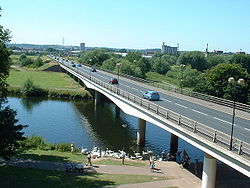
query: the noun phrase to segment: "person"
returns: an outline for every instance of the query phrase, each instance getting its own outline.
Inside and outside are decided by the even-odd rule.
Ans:
[[[74,150],[74,143],[72,141],[71,146],[71,151],[73,154]]]
[[[183,150],[182,154],[183,153],[182,157],[182,161],[183,163],[186,159],[188,155],[185,149],[183,149]]]
[[[149,160],[150,168],[151,172],[153,172],[155,167],[154,161],[154,157],[152,156],[150,156]]]
[[[181,162],[181,155],[182,151],[177,151],[176,154],[176,161],[179,165]]]
[[[89,152],[87,156],[87,161],[88,159],[87,165],[88,165],[92,166],[91,159],[91,153]]]
[[[190,164],[190,158],[187,154],[186,157],[183,162],[182,166],[187,169],[189,168]]]
[[[173,154],[169,152],[167,155],[168,160],[167,158],[168,161],[173,161],[174,159],[173,155],[171,155]]]
[[[166,160],[165,159],[165,151],[164,149],[161,153],[162,161]]]

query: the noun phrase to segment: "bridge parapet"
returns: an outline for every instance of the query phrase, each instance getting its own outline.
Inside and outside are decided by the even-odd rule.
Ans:
[[[82,76],[92,82],[111,92],[136,105],[158,116],[174,123],[177,127],[182,128],[191,134],[194,134],[208,141],[208,143],[212,143],[217,145],[223,148],[228,148],[228,151],[237,155],[243,157],[248,165],[248,170],[250,167],[250,144],[239,139],[234,137],[233,140],[233,147],[231,151],[229,151],[230,141],[231,136],[222,132],[210,127],[195,121],[179,114],[168,109],[162,107],[147,100],[141,98],[137,96],[123,90],[119,88],[104,82],[90,75],[78,70],[78,69],[68,65],[69,62],[59,61],[60,64],[70,70]],[[248,172],[247,176],[250,176],[249,171]]]

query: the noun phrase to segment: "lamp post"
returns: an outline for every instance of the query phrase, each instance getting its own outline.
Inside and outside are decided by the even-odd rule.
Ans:
[[[124,151],[124,147],[123,145],[122,156],[122,165],[124,165],[125,155]],[[125,128],[129,127],[125,124],[122,124],[123,129],[124,128]],[[125,135],[127,134],[124,134],[124,144],[125,142]]]
[[[181,93],[182,95],[183,83],[183,72],[186,65],[182,64],[180,65],[181,69]]]
[[[235,77],[231,77],[228,79],[228,83],[235,87],[233,93],[232,91],[233,95],[233,115],[232,120],[231,131],[230,140],[230,144],[229,149],[232,150],[233,134],[234,129],[235,117],[235,108],[236,100],[235,95],[237,88],[237,84],[239,85],[244,85],[245,82],[243,78],[242,80],[242,78],[237,81],[237,83],[236,82],[234,78]]]
[[[117,63],[116,65],[118,66],[118,84],[119,82],[119,71],[121,63]]]
[[[90,81],[91,79],[91,68],[89,69],[90,73]],[[92,63],[92,59],[89,59],[90,65]]]

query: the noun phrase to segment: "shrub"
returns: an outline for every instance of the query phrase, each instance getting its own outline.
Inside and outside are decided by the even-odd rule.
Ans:
[[[32,135],[34,136],[28,137],[27,136],[25,140],[20,142],[21,147],[25,148],[26,149],[35,149],[39,148],[41,149],[45,147],[46,145],[43,137]]]
[[[21,89],[21,93],[25,96],[39,97],[46,96],[47,94],[46,90],[44,90],[34,85],[34,84],[30,78],[28,78],[24,83]]]
[[[71,151],[70,143],[57,143],[59,144],[55,144],[56,150],[66,152],[67,151]]]
[[[30,58],[23,58],[21,61],[21,66],[28,66],[32,64],[33,64],[33,60]]]

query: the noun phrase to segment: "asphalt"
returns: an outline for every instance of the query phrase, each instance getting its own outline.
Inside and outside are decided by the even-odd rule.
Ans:
[[[168,178],[168,180],[131,184],[125,184],[111,187],[126,188],[150,188],[155,187],[153,188],[167,187],[190,188],[197,188],[201,186],[201,180],[187,170],[183,168],[175,162],[168,162],[156,161],[155,166],[155,171],[151,171],[149,167],[120,166],[110,165],[102,165],[84,166],[85,172],[96,173],[124,174],[135,175],[164,176]],[[5,161],[0,162],[0,164],[4,164],[12,166],[16,166],[30,168],[35,168],[52,170],[56,170],[65,171],[66,163],[60,162],[43,161],[39,161],[28,159],[13,159],[7,162]],[[94,159],[93,162],[94,164]]]

